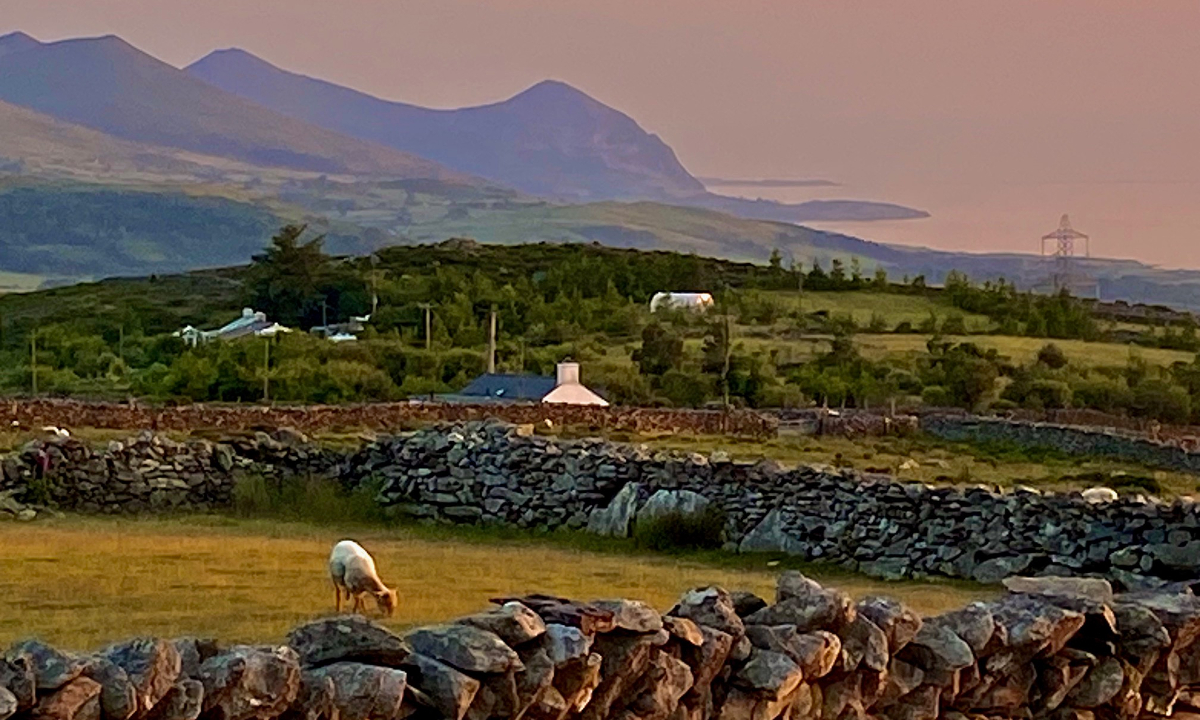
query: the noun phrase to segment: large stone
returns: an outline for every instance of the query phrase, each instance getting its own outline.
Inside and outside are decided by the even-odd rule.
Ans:
[[[177,683],[149,713],[144,716],[144,720],[197,720],[203,708],[204,687],[202,683],[195,679],[185,679]]]
[[[214,720],[269,720],[283,713],[297,697],[300,684],[299,656],[289,647],[265,648],[245,646],[234,646],[204,662],[201,667],[199,679],[203,686],[203,715]]]
[[[1006,643],[1007,631],[1002,627],[998,628],[992,613],[986,604],[977,602],[958,610],[949,612],[932,618],[926,622],[947,628],[965,642],[976,657],[987,655],[989,650],[994,650]],[[1001,637],[997,638],[998,633]]]
[[[176,647],[170,641],[147,638],[141,638],[110,647],[102,652],[102,656],[125,671],[136,692],[139,711],[146,712],[155,706],[175,684],[180,677],[181,659]]]
[[[602,681],[601,674],[604,660],[598,653],[591,653],[585,658],[572,660],[563,665],[556,667],[553,687],[561,696],[567,712],[579,713],[589,706]]]
[[[6,652],[6,658],[10,660],[23,656],[27,657],[33,669],[38,693],[44,693],[58,689],[80,676],[86,666],[86,660],[69,655],[39,641],[29,640],[13,646]]]
[[[100,703],[103,717],[107,720],[125,720],[134,714],[146,709],[141,703],[141,696],[124,669],[105,657],[98,657],[90,659],[83,674],[101,685]]]
[[[800,667],[790,658],[782,653],[755,648],[749,659],[733,676],[733,681],[741,687],[758,693],[775,700],[782,699],[796,689],[803,680],[803,674]]]
[[[862,616],[857,616],[841,630],[842,649],[839,665],[841,670],[848,672],[856,670],[861,666],[874,672],[882,672],[886,670],[890,655],[886,636],[882,630],[868,619]]]
[[[910,642],[922,625],[922,620],[918,614],[897,601],[887,598],[872,596],[861,599],[857,605],[857,612],[871,621],[886,634],[889,649],[894,653]]]
[[[1113,699],[1121,689],[1125,678],[1121,663],[1115,658],[1105,658],[1087,672],[1083,678],[1067,696],[1067,701],[1070,705],[1089,709],[1104,705]]]
[[[1142,676],[1148,673],[1163,651],[1171,646],[1172,640],[1170,634],[1159,617],[1149,609],[1134,602],[1116,601],[1112,607],[1117,623],[1119,638],[1118,643],[1121,655],[1130,661],[1138,670]]]
[[[506,603],[498,608],[482,613],[465,617],[455,622],[474,626],[495,634],[510,647],[517,647],[540,637],[546,630],[546,624],[538,614],[521,603],[515,601]]]
[[[316,678],[326,677],[331,679],[335,688],[334,703],[341,720],[371,720],[395,718],[399,714],[407,683],[406,672],[397,669],[349,662],[338,662],[311,671]]]
[[[645,636],[634,636],[616,634],[597,637],[593,646],[594,652],[601,657],[600,681],[582,715],[583,720],[605,720],[614,705],[648,668],[651,658],[652,640]]]
[[[733,636],[711,627],[702,625],[700,629],[703,641],[700,647],[681,647],[681,656],[691,669],[693,674],[693,692],[698,695],[706,692],[711,683],[722,672],[734,644]]]
[[[586,635],[609,632],[614,628],[614,620],[611,612],[589,605],[572,601],[568,599],[539,594],[533,594],[520,597],[492,598],[491,602],[500,605],[517,602],[531,609],[547,624],[559,624],[578,628]]]
[[[543,642],[549,656],[554,665],[561,665],[570,660],[587,657],[590,652],[593,641],[593,636],[583,633],[579,628],[556,624],[547,624]]]
[[[982,583],[995,583],[1024,571],[1030,566],[1032,559],[1029,555],[1013,555],[989,559],[977,565],[971,573],[972,579]]]
[[[18,712],[19,709],[18,700],[12,692],[3,686],[0,686],[0,720],[7,720]]]
[[[637,512],[635,522],[640,523],[655,520],[671,514],[698,515],[706,511],[711,502],[701,494],[688,490],[674,490],[660,489],[653,493]]]
[[[593,602],[592,605],[612,613],[614,623],[616,628],[625,631],[639,633],[653,633],[663,629],[662,616],[650,606],[643,602],[631,600],[605,600]]]
[[[317,667],[340,662],[363,663],[394,668],[402,666],[410,653],[409,647],[399,636],[380,625],[360,616],[345,616],[314,621],[297,627],[288,635],[287,644],[296,651],[304,667]]]
[[[405,638],[412,649],[416,652],[435,659],[465,672],[496,673],[522,669],[519,655],[493,633],[468,625],[445,625],[419,629],[411,633]]]
[[[765,600],[754,593],[747,591],[735,591],[730,594],[730,598],[733,604],[734,609],[738,616],[743,618],[763,608],[767,607],[768,603]]]
[[[1009,592],[1057,597],[1077,597],[1103,603],[1111,602],[1113,598],[1112,586],[1107,580],[1095,578],[1049,577],[1010,577],[1003,580],[1003,584]]]
[[[803,544],[798,540],[787,533],[782,512],[778,509],[773,509],[749,532],[744,536],[738,544],[737,550],[741,553],[779,553],[796,554],[802,552]]]
[[[704,641],[704,637],[698,625],[690,619],[674,616],[661,616],[663,626],[673,638],[694,647],[700,647]]]
[[[877,700],[878,705],[884,707],[894,704],[920,686],[924,680],[925,674],[921,668],[897,658],[892,658],[889,664],[886,685],[881,695]]]
[[[739,639],[744,633],[744,623],[737,613],[730,595],[720,587],[710,586],[688,591],[668,614],[687,618],[702,626],[706,626],[719,630]]]
[[[927,673],[934,672],[951,672],[973,664],[975,659],[969,645],[947,627],[927,623],[920,628],[913,640],[896,656],[901,659],[920,668]]]
[[[27,655],[18,655],[13,657],[0,658],[0,688],[5,688],[14,696],[19,711],[24,711],[33,707],[36,702],[36,680],[34,662]]]
[[[479,681],[437,660],[418,654],[414,654],[409,657],[407,670],[409,670],[408,682],[422,692],[429,698],[431,705],[447,720],[462,720],[466,714],[480,688]]]
[[[1154,559],[1171,570],[1180,571],[1189,571],[1193,572],[1200,563],[1200,540],[1193,540],[1180,545],[1164,543],[1149,545],[1145,549]]]
[[[51,693],[41,696],[37,705],[30,713],[31,720],[101,720],[100,684],[86,677],[77,676]]]
[[[216,640],[197,638],[181,638],[173,642],[181,660],[180,674],[184,677],[195,678],[199,676],[199,669],[203,662],[219,653],[220,648]]]
[[[337,710],[335,706],[335,699],[336,690],[332,679],[324,675],[317,677],[311,669],[302,669],[300,687],[297,697],[290,708],[281,716],[281,720],[337,720]]]
[[[723,703],[717,720],[775,720],[782,717],[792,702],[792,698],[774,699],[760,695],[756,692],[733,688],[729,692]]]
[[[939,712],[941,697],[941,689],[934,686],[927,685],[918,688],[904,697],[901,701],[885,709],[882,716],[888,720],[936,720],[939,716]]]
[[[613,537],[629,537],[632,524],[636,514],[638,499],[642,487],[637,483],[628,483],[617,494],[606,508],[593,510],[588,520],[587,531],[594,534]]]
[[[855,618],[856,611],[852,602],[848,597],[840,593],[825,590],[811,595],[800,597],[789,597],[773,605],[753,613],[744,620],[747,625],[795,625],[799,631],[830,630],[836,632]]]
[[[1008,639],[1004,650],[988,657],[988,671],[1003,673],[1010,666],[1023,664],[1036,657],[1053,655],[1063,648],[1066,644],[1084,624],[1085,619],[1083,614],[1057,607],[1044,598],[1026,595],[1011,595],[989,606],[998,627],[1003,627]]]
[[[545,650],[539,650],[524,661],[525,670],[516,676],[516,704],[510,708],[502,708],[506,717],[519,717],[549,689],[552,689],[555,675],[555,665]]]
[[[692,687],[693,676],[689,667],[682,661],[661,653],[652,657],[650,665],[639,686],[634,692],[634,699],[628,704],[624,713],[617,716],[629,720],[667,720],[677,709],[682,698]]]

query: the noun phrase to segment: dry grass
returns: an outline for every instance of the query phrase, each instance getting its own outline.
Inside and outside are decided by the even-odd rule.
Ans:
[[[66,518],[45,523],[0,525],[0,597],[0,644],[31,636],[75,649],[88,649],[135,634],[170,636],[195,634],[231,641],[278,641],[297,623],[332,612],[333,592],[324,568],[328,550],[344,531],[303,525],[205,518],[142,521]],[[651,556],[619,551],[592,552],[545,540],[501,538],[412,529],[376,529],[353,533],[377,558],[383,579],[400,587],[401,607],[389,624],[397,629],[444,620],[487,607],[488,598],[509,593],[545,592],[586,599],[618,596],[643,599],[666,611],[686,588],[711,582],[770,595],[778,568],[767,567],[767,558],[728,556],[722,561]],[[993,593],[988,589],[961,583],[886,583],[848,575],[816,571],[812,574],[857,595],[879,593],[900,597],[925,614],[938,612]]]

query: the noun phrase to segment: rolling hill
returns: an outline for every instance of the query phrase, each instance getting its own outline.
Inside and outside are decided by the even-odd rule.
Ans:
[[[240,49],[213,52],[187,68],[188,73],[217,87],[288,115],[344,134],[391,146],[538,196],[567,201],[644,200],[721,210],[747,218],[791,222],[837,219],[848,220],[923,218],[926,213],[897,205],[853,200],[791,204],[748,200],[712,194],[684,168],[673,151],[661,138],[644,130],[633,118],[560,81],[544,81],[504,101],[480,106],[445,111],[389,101],[325,81],[286,71]]]
[[[429,161],[394,149],[339,134],[272,111],[218,89],[144,53],[116,37],[87,38],[43,44],[21,34],[0,37],[0,100],[131,142],[182,149],[208,155],[231,158],[257,165],[282,167],[319,172],[433,178],[466,182],[479,182]]]

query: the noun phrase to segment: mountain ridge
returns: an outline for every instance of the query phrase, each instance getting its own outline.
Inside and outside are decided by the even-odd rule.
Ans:
[[[115,35],[40,43],[24,35],[8,35],[0,56],[0,100],[125,140],[236,159],[254,164],[333,173],[427,177],[465,182],[480,182],[465,174],[452,171],[426,159],[336,133],[286,116],[218,89],[148,55]]]
[[[823,201],[794,204],[750,200],[711,193],[685,168],[672,148],[657,135],[644,130],[635,119],[559,79],[543,80],[507,98],[485,104],[438,110],[382,98],[355,89],[284,69],[238,47],[215,51],[187,66],[184,70],[224,90],[320,126],[417,154],[534,195],[573,202],[646,200],[727,211],[745,218],[785,222],[921,218],[928,213],[894,204],[853,200]]]

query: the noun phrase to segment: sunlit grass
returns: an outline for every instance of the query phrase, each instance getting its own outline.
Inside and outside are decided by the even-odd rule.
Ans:
[[[297,623],[332,612],[334,599],[325,564],[332,543],[351,535],[376,555],[382,579],[398,588],[402,605],[388,625],[398,629],[440,621],[485,608],[492,596],[540,591],[583,599],[618,597],[640,598],[666,611],[686,588],[711,582],[770,595],[777,574],[788,562],[769,568],[767,558],[713,554],[673,557],[637,552],[625,543],[607,544],[589,539],[535,539],[521,534],[417,528],[337,528],[321,525],[202,517],[148,520],[66,518],[30,524],[0,524],[0,644],[35,636],[68,648],[89,649],[132,635],[203,635],[230,641],[277,642]],[[923,613],[935,613],[990,594],[991,590],[964,583],[886,583],[834,571],[809,569],[812,575],[857,595],[881,593],[901,598]]]

